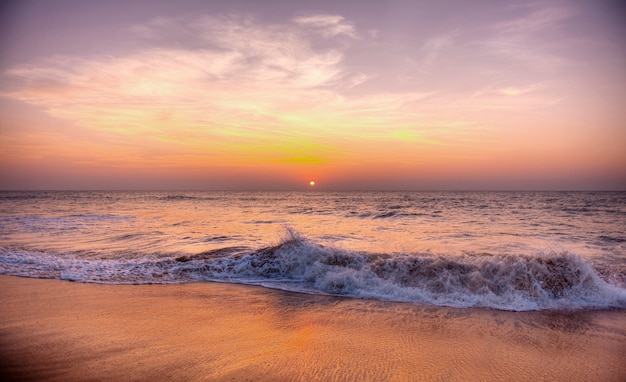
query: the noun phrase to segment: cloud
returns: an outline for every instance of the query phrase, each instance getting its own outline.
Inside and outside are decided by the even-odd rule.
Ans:
[[[495,23],[492,27],[497,33],[520,34],[536,33],[548,29],[554,28],[562,21],[571,17],[576,14],[572,8],[564,7],[550,6],[546,7],[542,4],[533,5],[534,10],[529,15],[511,20]]]
[[[333,15],[314,15],[296,18],[286,24],[262,24],[251,18],[234,16],[158,19],[130,28],[145,38],[163,41],[170,34],[195,36],[191,48],[163,46],[147,47],[130,54],[101,57],[50,57],[36,64],[18,66],[5,73],[21,82],[12,90],[4,92],[6,96],[43,107],[50,115],[69,120],[90,129],[103,129],[126,136],[150,133],[154,139],[167,139],[172,136],[186,136],[198,139],[260,139],[261,135],[291,139],[295,135],[317,139],[324,127],[310,127],[317,121],[328,121],[328,116],[335,118],[335,124],[354,127],[361,121],[371,121],[375,112],[376,120],[382,123],[395,121],[402,117],[405,106],[427,98],[430,93],[413,90],[398,92],[388,89],[379,89],[375,92],[343,94],[376,76],[352,69],[345,62],[345,41],[333,45],[332,37],[356,35],[353,26],[342,17]],[[322,49],[314,42],[321,37],[327,40]],[[354,136],[351,131],[336,131],[333,133]],[[351,118],[351,123],[342,123],[341,118]]]
[[[15,67],[8,71],[8,75],[22,81],[19,86],[4,95],[46,107],[56,113],[71,114],[75,111],[59,110],[73,105],[72,110],[88,109],[93,106],[119,106],[126,105],[152,107],[166,104],[187,107],[184,103],[220,106],[226,109],[235,107],[234,102],[271,106],[293,99],[295,95],[326,86],[353,85],[364,78],[362,74],[348,75],[342,66],[343,52],[334,48],[319,50],[313,49],[311,42],[314,36],[290,25],[267,26],[256,24],[248,20],[205,17],[195,21],[190,29],[203,39],[203,47],[185,48],[155,47],[116,57],[51,57],[37,64]],[[152,36],[163,32],[158,28],[181,28],[176,21],[159,20],[145,25],[143,32]]]
[[[431,38],[424,43],[422,49],[425,53],[419,65],[421,71],[426,72],[435,64],[442,54],[445,49],[452,46],[454,42],[454,37],[453,37],[456,33],[453,32],[446,35]]]
[[[301,146],[330,153],[337,152],[326,144],[311,144],[323,140],[328,127],[315,125],[316,121],[327,120],[325,114],[340,118],[349,113],[355,105],[371,105],[371,101],[365,99],[353,101],[341,95],[342,91],[365,83],[371,76],[348,68],[345,64],[345,41],[335,43],[335,37],[355,35],[354,28],[341,17],[327,15],[302,18],[283,24],[260,23],[251,18],[235,16],[157,19],[132,27],[131,32],[146,45],[132,53],[104,56],[53,56],[32,64],[13,67],[3,74],[15,85],[4,89],[1,95],[41,107],[50,115],[69,121],[87,131],[107,133],[113,145],[132,146],[139,150],[149,146],[160,147],[165,143],[191,154],[210,151],[212,156],[245,156],[239,150],[259,147],[249,155],[262,155],[263,147],[270,151],[280,146],[288,153]],[[170,36],[189,36],[189,46],[182,46],[166,39]],[[276,158],[281,153],[268,153],[269,157]],[[315,43],[320,39],[324,39],[324,46]],[[398,105],[397,101],[387,107]]]
[[[489,38],[474,44],[486,47],[491,53],[511,61],[515,61],[527,66],[541,70],[554,71],[566,64],[566,60],[556,54],[551,44],[559,30],[562,23],[576,14],[575,10],[570,7],[540,4],[529,4],[526,8],[530,12],[522,17],[492,24],[489,28]],[[561,46],[565,40],[561,39]]]
[[[535,84],[522,87],[515,87],[511,86],[503,88],[497,89],[495,93],[510,96],[518,96],[533,92],[541,88],[543,86],[540,84]]]
[[[319,14],[317,15],[303,16],[294,18],[292,21],[300,25],[320,31],[324,36],[332,36],[345,35],[353,38],[357,37],[355,29],[353,25],[345,20],[342,16],[336,15],[331,15]]]
[[[13,67],[3,75],[14,85],[1,95],[41,107],[52,116],[66,120],[81,128],[86,136],[107,136],[109,145],[139,151],[135,156],[155,158],[154,146],[171,158],[173,151],[184,157],[210,158],[212,162],[241,159],[276,162],[288,157],[315,158],[319,163],[327,162],[329,156],[347,155],[348,151],[370,149],[354,142],[374,144],[379,139],[430,142],[442,145],[447,142],[476,141],[470,136],[478,130],[487,131],[490,127],[481,123],[477,111],[529,108],[545,100],[540,97],[528,97],[535,88],[497,86],[481,97],[471,97],[471,89],[457,89],[455,74],[447,69],[458,70],[454,60],[443,69],[436,65],[444,54],[450,54],[462,40],[461,32],[454,32],[430,38],[417,51],[417,60],[433,72],[433,81],[448,80],[448,88],[424,86],[424,82],[392,81],[399,73],[387,63],[401,61],[403,54],[357,65],[348,55],[371,48],[367,39],[362,39],[352,23],[339,15],[313,15],[296,17],[284,23],[263,23],[252,17],[232,15],[206,16],[161,18],[133,26],[129,30],[139,48],[133,52],[104,56],[53,56],[32,64]],[[407,146],[405,155],[413,155]]]

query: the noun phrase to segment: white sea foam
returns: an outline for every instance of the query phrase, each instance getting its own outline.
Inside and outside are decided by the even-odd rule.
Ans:
[[[474,254],[455,256],[424,254],[375,254],[344,250],[315,244],[296,232],[288,230],[286,237],[278,245],[253,251],[240,247],[230,247],[189,256],[170,257],[159,259],[148,257],[108,260],[86,259],[68,255],[41,253],[19,249],[0,248],[0,273],[20,276],[63,279],[83,282],[144,284],[149,283],[181,283],[206,280],[254,284],[300,292],[342,295],[351,297],[413,302],[456,307],[486,307],[506,310],[585,309],[626,308],[626,289],[602,279],[591,265],[575,254],[550,252],[532,255],[504,255]]]

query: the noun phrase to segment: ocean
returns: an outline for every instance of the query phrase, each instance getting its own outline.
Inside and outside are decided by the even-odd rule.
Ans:
[[[244,192],[44,191],[0,191],[0,274],[107,284],[175,284],[210,281],[257,285],[289,291],[462,308],[477,307],[516,311],[543,310],[626,309],[626,192],[323,192],[311,190],[299,192]]]

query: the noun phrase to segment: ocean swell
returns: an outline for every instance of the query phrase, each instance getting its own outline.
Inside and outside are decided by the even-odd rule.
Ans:
[[[535,256],[475,254],[460,256],[450,256],[427,254],[397,255],[360,253],[320,246],[293,232],[280,245],[263,249],[249,254],[229,256],[198,264],[198,273],[207,279],[220,280],[227,279],[285,289],[397,301],[408,301],[458,307],[486,307],[507,310],[571,309],[588,308],[626,308],[626,289],[608,283],[599,276],[592,266],[573,253],[547,253]]]
[[[483,307],[518,311],[552,309],[593,309],[626,308],[626,287],[610,283],[601,277],[593,266],[575,254],[550,252],[534,255],[512,255],[468,254],[460,256],[437,255],[428,253],[410,254],[374,254],[321,246],[288,229],[285,236],[279,245],[253,250],[243,247],[228,247],[193,255],[107,260],[82,259],[76,256],[35,252],[18,249],[0,248],[0,273],[21,276],[64,279],[83,282],[144,284],[149,283],[179,283],[199,281],[215,281],[251,284],[299,292],[340,295],[352,297],[412,302],[457,307]]]

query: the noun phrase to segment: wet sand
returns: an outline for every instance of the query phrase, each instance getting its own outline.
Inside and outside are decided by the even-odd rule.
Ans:
[[[297,294],[256,287],[215,283],[202,283],[179,285],[98,285],[0,276],[0,380],[103,381],[133,380],[286,381],[398,381],[477,380],[626,381],[626,311],[540,312],[506,312],[483,309],[458,309]]]

